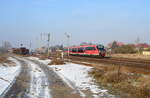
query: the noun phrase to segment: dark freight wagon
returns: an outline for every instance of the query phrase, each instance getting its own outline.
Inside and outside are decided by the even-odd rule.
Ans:
[[[26,47],[22,47],[20,48],[13,48],[13,53],[22,55],[26,55],[29,54],[29,49],[25,48]]]

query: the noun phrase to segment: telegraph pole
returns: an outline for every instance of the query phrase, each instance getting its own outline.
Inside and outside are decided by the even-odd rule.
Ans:
[[[138,49],[138,54],[140,54],[140,47],[138,46],[140,42],[140,38],[138,36],[137,39],[135,41],[136,44]]]
[[[50,44],[49,46],[50,40],[50,33],[48,33],[48,41],[47,39],[48,43],[48,57],[50,54]]]
[[[30,45],[29,43],[30,50],[30,54],[31,52],[32,48],[31,50],[32,46],[31,39],[30,41]]]
[[[43,36],[44,38],[45,39],[44,35],[45,37],[46,35],[47,47],[47,54],[49,57],[50,53],[50,33],[41,33],[41,41]]]
[[[68,58],[69,56],[69,47],[70,35],[66,33],[65,34],[67,38],[67,42],[68,52]]]

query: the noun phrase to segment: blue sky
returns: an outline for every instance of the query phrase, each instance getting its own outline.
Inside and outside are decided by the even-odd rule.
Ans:
[[[66,39],[64,33],[67,32],[71,35],[71,44],[78,44],[81,42],[89,42],[106,44],[114,40],[116,40],[128,43],[133,43],[137,37],[140,37],[141,42],[145,42],[150,43],[150,5],[150,0],[0,0],[0,42],[7,40],[11,42],[15,47],[22,43],[26,46],[28,46],[30,41],[31,40],[35,47],[39,41],[35,39],[39,39],[40,33],[49,32],[51,33],[51,45],[60,44],[66,44]]]

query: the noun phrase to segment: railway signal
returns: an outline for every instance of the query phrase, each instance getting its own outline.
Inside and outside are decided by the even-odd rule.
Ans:
[[[41,33],[41,38],[42,40],[42,36],[46,36],[47,38],[47,54],[49,57],[50,53],[50,33]]]

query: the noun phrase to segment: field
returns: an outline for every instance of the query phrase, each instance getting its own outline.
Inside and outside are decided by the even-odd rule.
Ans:
[[[141,59],[150,60],[150,56],[143,55],[141,54],[113,54],[110,56],[120,58],[121,57],[122,58],[126,58],[137,59]]]
[[[117,94],[121,95],[122,98],[127,98],[125,97],[134,98],[149,98],[150,96],[150,74],[144,75],[145,74],[133,73],[131,72],[134,70],[130,69],[129,71],[129,69],[125,67],[121,67],[113,65],[111,66],[107,66],[102,64],[101,67],[102,68],[96,69],[96,68],[94,69],[89,73],[94,79],[97,83],[105,88],[106,88],[113,92],[111,93],[117,92]]]
[[[149,98],[150,96],[149,91],[150,93],[150,72],[148,68],[145,68],[144,70],[144,66],[143,66],[141,61],[140,65],[141,66],[136,65],[136,61],[135,60],[132,66],[132,62],[129,66],[125,58],[124,62],[123,60],[124,64],[122,63],[121,62],[119,66],[118,64],[120,63],[113,64],[110,63],[111,60],[99,59],[92,58],[72,57],[71,59],[73,63],[83,64],[85,65],[94,67],[92,71],[88,73],[93,77],[93,78],[96,82],[96,83],[105,88],[109,89],[109,91],[116,95],[117,94],[122,98]],[[114,59],[112,63],[114,62],[115,63],[115,60],[118,62],[117,60],[121,60],[119,59]],[[134,59],[137,59],[139,57],[134,57]],[[120,54],[120,57],[124,58],[126,57],[122,57]],[[140,59],[141,60],[142,62],[142,59]],[[138,62],[137,64],[139,64]],[[101,62],[102,61],[104,62]]]
[[[8,60],[9,54],[0,54],[0,63],[10,63],[10,60]]]

